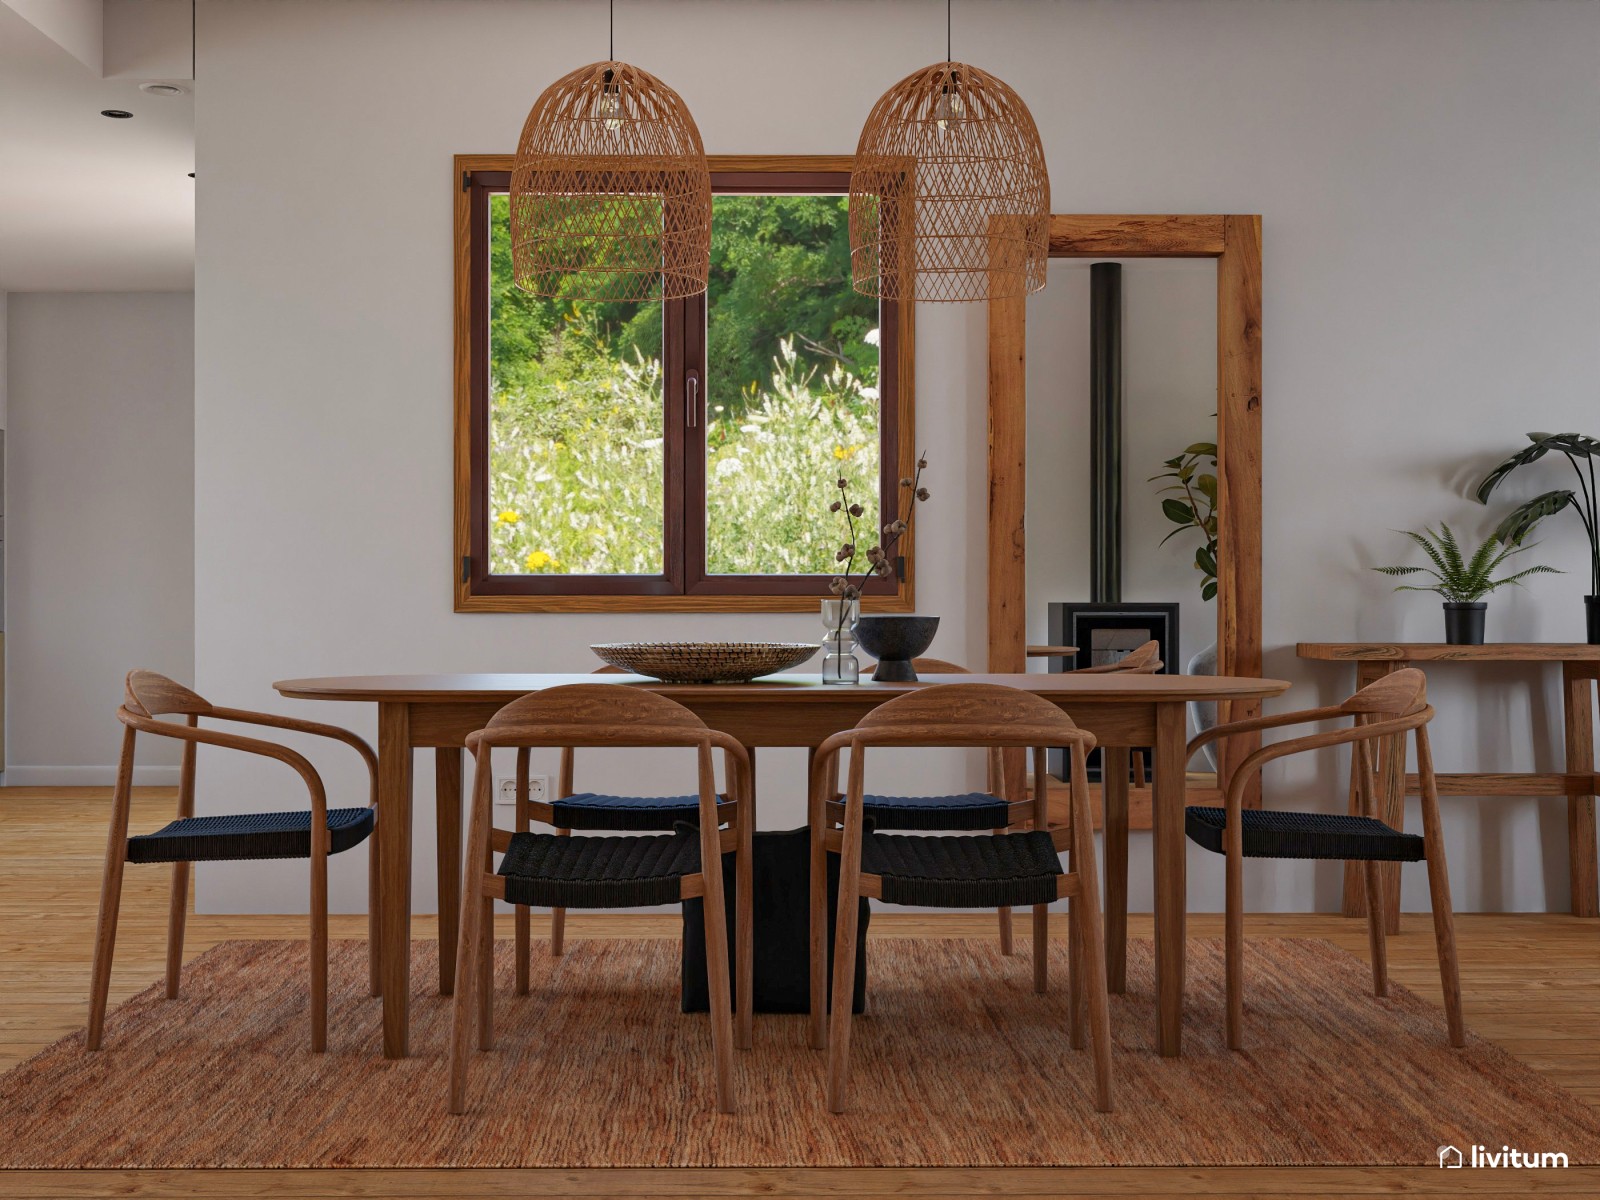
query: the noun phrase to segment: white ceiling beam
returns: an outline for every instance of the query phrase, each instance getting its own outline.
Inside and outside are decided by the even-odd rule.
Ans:
[[[103,71],[103,0],[0,0],[98,76]]]
[[[191,0],[104,0],[104,56],[103,73],[105,77],[174,81],[191,79]]]

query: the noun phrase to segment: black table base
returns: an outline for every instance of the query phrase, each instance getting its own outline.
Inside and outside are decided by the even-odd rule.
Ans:
[[[754,1011],[773,1013],[801,1013],[809,1011],[809,830],[757,832],[753,838]],[[682,1012],[708,1012],[709,1004],[702,899],[683,901],[682,976]],[[866,933],[870,915],[867,899],[860,901],[853,1013],[864,1012],[866,988]],[[737,976],[732,963],[735,940],[735,894],[734,857],[724,856],[724,888],[729,930],[730,975],[737,1000]],[[831,982],[837,912],[838,856],[828,855],[828,962]]]

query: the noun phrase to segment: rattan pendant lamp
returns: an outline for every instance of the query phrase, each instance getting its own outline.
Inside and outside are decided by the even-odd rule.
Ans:
[[[1024,296],[1045,287],[1050,204],[1048,175],[1040,139],[1030,111],[1010,85],[978,68],[950,60],[950,4],[947,0],[947,61],[918,70],[891,87],[875,104],[862,130],[851,173],[849,216],[853,284],[857,291],[886,299],[913,301],[974,301]]]
[[[614,59],[614,4],[611,0],[613,37],[609,60],[587,65],[557,80],[537,98],[522,129],[510,183],[510,221],[514,282],[535,295],[594,301],[638,301],[681,298],[707,290],[711,225],[710,175],[702,141],[694,120],[678,93],[648,72]]]

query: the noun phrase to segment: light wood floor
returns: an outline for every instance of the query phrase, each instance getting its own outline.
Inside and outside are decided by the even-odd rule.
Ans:
[[[881,1170],[425,1170],[0,1172],[0,1195],[28,1197],[282,1196],[287,1197],[713,1196],[982,1195],[1152,1197],[1180,1195],[1218,1197],[1449,1195],[1493,1196],[1600,1195],[1600,1169],[1441,1172],[1437,1168]],[[104,791],[95,789],[0,789],[0,1071],[83,1024],[107,810]],[[1600,923],[1561,916],[1465,916],[1458,923],[1468,1024],[1591,1102],[1600,1105]],[[113,1003],[159,979],[164,959],[166,870],[129,867],[113,983]],[[1429,918],[1408,914],[1389,948],[1396,981],[1436,1001],[1438,986]],[[304,937],[304,918],[195,916],[189,920],[188,958],[227,938]],[[1335,916],[1263,916],[1247,921],[1247,934],[1326,937],[1364,957],[1364,926]],[[893,915],[873,919],[872,936],[994,936],[992,915]],[[572,937],[676,935],[680,921],[672,916],[574,916],[569,927]],[[135,803],[135,829],[151,829],[171,816],[169,792],[146,788]],[[334,936],[364,937],[364,917],[335,918]],[[1195,936],[1220,936],[1220,919],[1201,915],[1189,924]],[[1132,936],[1150,936],[1148,916],[1130,919]],[[417,920],[416,936],[432,935],[432,917]]]

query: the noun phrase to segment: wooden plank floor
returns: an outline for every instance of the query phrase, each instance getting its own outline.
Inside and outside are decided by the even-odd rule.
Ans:
[[[1411,1195],[1513,1196],[1600,1195],[1600,1169],[1522,1171],[1354,1168],[910,1170],[879,1168],[750,1170],[433,1170],[0,1172],[0,1195],[23,1197],[316,1197],[685,1196],[1072,1196],[1341,1197]],[[83,1024],[107,811],[103,789],[0,789],[0,1071]],[[1600,1106],[1600,922],[1541,915],[1463,916],[1458,925],[1468,1024],[1570,1089]],[[129,868],[113,984],[114,1003],[159,979],[164,960],[166,870]],[[1437,1003],[1439,992],[1429,918],[1407,914],[1389,949],[1395,980]],[[228,938],[304,937],[304,917],[196,916],[190,919],[186,958]],[[1364,957],[1364,925],[1340,917],[1264,915],[1248,919],[1248,934],[1326,937]],[[874,936],[994,936],[992,915],[888,915],[873,920]],[[672,916],[574,916],[568,928],[573,937],[676,935],[680,922]],[[146,788],[136,801],[134,829],[151,829],[171,816],[170,792]],[[334,936],[364,937],[365,917],[334,919]],[[1220,918],[1199,915],[1189,925],[1195,936],[1220,936]],[[1149,937],[1149,917],[1133,916],[1130,934]],[[416,936],[431,936],[433,919],[416,921]]]

